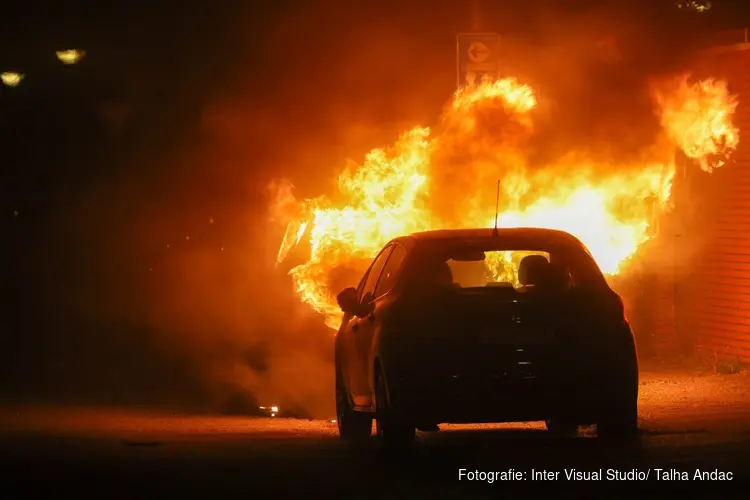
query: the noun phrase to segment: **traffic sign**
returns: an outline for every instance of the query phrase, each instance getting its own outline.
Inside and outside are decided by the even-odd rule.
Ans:
[[[499,76],[499,68],[498,53],[500,38],[498,34],[492,33],[466,33],[457,35],[457,86],[461,88],[468,85],[480,84],[484,79],[496,80]]]
[[[492,52],[488,46],[481,42],[475,42],[469,45],[468,52],[468,57],[471,62],[476,63],[481,63],[485,62]]]

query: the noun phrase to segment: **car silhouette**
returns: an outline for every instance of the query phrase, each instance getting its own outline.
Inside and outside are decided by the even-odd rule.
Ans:
[[[416,430],[437,430],[440,423],[473,423],[545,421],[548,431],[557,435],[575,434],[579,425],[596,425],[599,437],[629,438],[637,435],[638,359],[634,338],[619,295],[613,291],[586,247],[575,237],[563,231],[533,228],[428,231],[392,239],[373,260],[357,288],[346,288],[336,296],[344,316],[335,340],[335,365],[337,422],[340,437],[350,442],[369,438],[375,420],[377,437],[386,444],[412,443]]]

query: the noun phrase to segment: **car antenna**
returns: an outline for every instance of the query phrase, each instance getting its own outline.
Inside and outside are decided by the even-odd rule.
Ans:
[[[493,236],[497,237],[498,235],[499,237],[498,226],[499,207],[500,187],[500,180],[497,181],[496,202],[496,207],[494,223]]]

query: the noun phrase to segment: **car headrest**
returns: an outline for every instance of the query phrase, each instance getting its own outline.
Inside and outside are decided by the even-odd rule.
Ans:
[[[550,262],[542,255],[530,255],[523,258],[520,263],[518,271],[518,276],[520,284],[525,286],[532,285],[537,285],[546,279],[545,275]]]
[[[447,262],[442,262],[435,267],[433,277],[431,281],[434,285],[449,287],[453,285],[453,274],[451,269]]]

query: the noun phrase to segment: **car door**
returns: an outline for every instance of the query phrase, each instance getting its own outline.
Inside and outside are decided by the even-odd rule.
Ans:
[[[395,283],[403,262],[408,254],[405,247],[398,243],[394,243],[391,251],[374,287],[370,304],[370,314],[359,319],[355,328],[354,341],[358,359],[364,360],[362,364],[357,366],[361,372],[357,374],[357,379],[363,381],[366,386],[362,389],[367,396],[362,398],[363,404],[372,404],[374,392],[374,364],[376,340],[383,325],[382,319],[387,310],[393,304],[393,299],[388,293]]]
[[[346,319],[347,323],[341,331],[340,345],[342,352],[340,364],[347,387],[355,405],[368,405],[369,401],[367,397],[368,380],[362,376],[366,361],[361,357],[362,350],[358,347],[359,331],[362,319],[352,315]],[[384,267],[392,249],[391,245],[387,245],[374,260],[364,277],[358,289],[358,299],[361,304],[368,304],[372,302],[372,298],[379,277]]]
[[[345,313],[340,327],[336,337],[336,361],[337,367],[343,379],[345,387],[352,396],[353,392],[351,389],[354,384],[351,377],[353,362],[351,359],[355,352],[353,345],[354,340],[352,328],[357,324],[358,318],[354,315],[350,313]],[[361,279],[357,287],[357,297],[361,298],[363,294],[363,290],[369,276],[370,270],[369,267]]]

